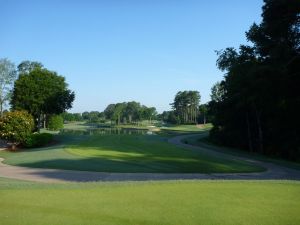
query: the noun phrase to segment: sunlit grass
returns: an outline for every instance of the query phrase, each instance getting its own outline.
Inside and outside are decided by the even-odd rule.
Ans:
[[[248,172],[261,171],[264,169],[245,162],[241,161],[222,158],[207,154],[204,154],[199,151],[180,148],[167,142],[167,139],[158,135],[122,135],[95,135],[89,136],[81,135],[67,136],[59,136],[65,145],[37,149],[27,150],[18,153],[4,152],[0,152],[0,157],[5,157],[5,163],[13,165],[32,167],[53,168],[108,172],[136,172],[181,173],[207,173],[218,172],[222,173],[229,172]]]
[[[10,225],[20,224],[25,225],[51,225],[62,224],[67,225],[71,224],[86,225],[100,224],[115,225],[130,225],[134,224],[145,225],[187,224],[192,225],[196,224],[215,225],[219,224],[226,225],[255,225],[260,224],[269,225],[300,224],[300,182],[274,181],[195,181],[145,182],[103,183],[42,184],[0,179],[0,194],[1,198],[0,217],[1,224]]]

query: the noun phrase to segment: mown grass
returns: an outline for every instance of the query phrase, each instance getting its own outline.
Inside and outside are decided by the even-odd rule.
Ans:
[[[212,124],[208,123],[209,124],[201,125],[168,125],[160,128],[162,129],[160,130],[173,131],[192,132],[201,132],[210,130],[212,128]]]
[[[233,155],[231,156],[245,157],[250,159],[254,159],[262,161],[270,162],[287,167],[300,170],[300,164],[299,162],[295,162],[289,161],[274,157],[270,157],[257,153],[253,153],[239,149],[221,146],[215,144],[211,142],[209,138],[208,133],[203,133],[198,136],[189,137],[182,140],[185,143],[192,145],[197,146],[214,151],[224,153],[229,155],[227,156]]]
[[[41,184],[0,179],[0,194],[1,198],[0,211],[0,223],[7,225],[54,225],[58,224],[71,225],[91,225],[95,224],[118,225],[130,225],[134,224],[149,225],[187,224],[192,225],[200,224],[211,225],[255,225],[259,224],[268,225],[290,225],[300,224],[300,182],[274,181],[192,181],[148,182],[102,183]]]
[[[241,161],[222,158],[205,154],[195,150],[189,150],[178,147],[167,142],[167,139],[158,135],[124,135],[94,135],[90,136],[84,135],[62,135],[58,136],[64,144],[62,145],[21,151],[16,153],[4,151],[0,152],[0,157],[5,158],[5,163],[13,165],[32,167],[65,169],[107,172],[137,172],[180,173],[207,173],[218,172],[222,173],[233,172],[248,172],[261,171],[264,169],[245,162]]]

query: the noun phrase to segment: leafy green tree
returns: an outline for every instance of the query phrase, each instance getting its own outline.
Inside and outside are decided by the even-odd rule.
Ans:
[[[82,115],[81,113],[71,113],[65,112],[60,115],[62,116],[64,121],[81,121],[83,120]]]
[[[62,117],[64,121],[70,121],[68,122],[72,121],[75,121],[74,115],[71,113],[65,112],[61,114]]]
[[[154,107],[144,107],[143,114],[143,118],[147,119],[151,125],[152,122],[152,119],[156,117],[157,113],[156,108]]]
[[[89,121],[91,122],[95,122],[95,123],[100,121],[100,112],[96,111],[91,111],[89,114]]]
[[[3,114],[3,108],[6,102],[10,99],[11,95],[11,90],[14,82],[16,78],[17,73],[16,72],[15,65],[7,59],[0,59],[0,116],[4,115]]]
[[[59,114],[72,107],[72,102],[74,101],[75,95],[72,91],[67,88],[68,86],[66,82],[64,77],[57,75],[57,73],[50,71],[46,69],[40,69],[38,68],[33,70],[27,74],[20,74],[19,78],[15,82],[11,101],[12,109],[17,110],[27,110],[35,119],[37,129],[41,126],[42,115]]]
[[[34,126],[34,123],[33,118],[30,114],[25,111],[15,111],[11,112],[8,112],[3,115],[0,119],[0,132],[1,138],[3,138],[11,142],[12,142],[12,147],[14,151],[16,145],[25,143],[27,139],[31,134],[33,130]]]
[[[86,111],[82,113],[82,116],[83,120],[89,120],[89,112]]]
[[[125,102],[121,103],[111,104],[107,106],[103,113],[103,115],[98,115],[101,117],[105,116],[105,119],[108,119],[112,121],[115,121],[116,124],[125,123],[137,123],[142,120],[147,120],[151,121],[157,115],[156,110],[153,106],[149,108],[145,106],[140,104],[139,102],[132,101],[130,102]]]
[[[128,118],[128,122],[131,123],[132,123],[133,120],[137,120],[139,116],[139,110],[141,110],[141,106],[140,103],[134,101],[126,103],[126,106],[123,112],[124,113],[124,117],[127,118]]]
[[[43,64],[39,62],[34,61],[30,61],[26,60],[27,61],[22,61],[18,66],[18,73],[21,74],[28,74],[32,71],[36,69],[41,69],[43,68]]]
[[[115,106],[114,111],[112,117],[113,120],[117,122],[116,123],[118,126],[121,122],[122,114],[126,106],[126,103],[117,103]]]
[[[72,116],[73,114],[74,121],[82,121],[82,114],[80,113],[73,113]]]
[[[176,115],[179,119],[179,123],[185,124],[190,123],[197,123],[198,111],[199,106],[200,102],[200,93],[197,91],[185,91],[181,92],[181,91],[176,94],[174,100],[175,101],[171,104],[174,110]]]
[[[116,105],[114,104],[109,104],[104,111],[105,118],[111,120],[113,120],[113,116]]]
[[[59,115],[53,115],[51,116],[50,117],[48,123],[48,128],[49,130],[53,130],[55,131],[59,130],[63,128],[63,117]]]
[[[174,111],[173,110],[171,111],[163,111],[163,113],[158,115],[157,114],[157,118],[161,120],[166,123],[173,124],[180,124],[180,118],[176,115]]]

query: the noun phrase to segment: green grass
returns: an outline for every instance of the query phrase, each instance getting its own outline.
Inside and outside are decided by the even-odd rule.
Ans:
[[[208,135],[209,134],[205,135],[201,134],[203,135],[195,136],[183,139],[183,142],[192,145],[201,147],[215,151],[228,154],[230,157],[230,155],[249,158],[250,159],[254,159],[263,161],[270,162],[287,167],[300,170],[300,163],[298,162],[294,162],[283,160],[283,159],[268,157],[261,154],[256,153],[252,153],[245,151],[239,149],[221,146],[215,144],[211,142],[210,141]]]
[[[208,123],[209,124],[201,125],[197,125],[199,126],[193,125],[170,125],[162,127],[161,126],[161,130],[171,131],[175,131],[190,132],[201,132],[206,131],[212,128],[212,124]]]
[[[156,135],[94,135],[90,136],[84,135],[60,135],[59,137],[63,143],[63,145],[21,151],[16,153],[4,151],[0,152],[0,157],[5,158],[5,163],[13,165],[32,167],[51,168],[108,172],[139,172],[184,173],[209,173],[218,172],[222,173],[233,172],[248,172],[261,171],[264,169],[245,162],[236,160],[221,158],[202,153],[196,150],[187,150],[168,143],[166,138]]]
[[[101,183],[41,184],[9,180],[0,178],[0,194],[1,198],[0,211],[0,223],[4,225],[62,225],[92,225],[96,224],[115,225],[160,225],[183,224],[194,225],[198,224],[213,225],[293,225],[300,224],[300,182],[274,181],[193,181],[151,182]]]

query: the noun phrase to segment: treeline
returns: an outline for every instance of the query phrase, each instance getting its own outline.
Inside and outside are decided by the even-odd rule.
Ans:
[[[224,79],[213,87],[212,100],[209,104],[209,110],[213,117],[213,128],[210,134],[211,138],[220,143],[245,149],[249,151],[278,156],[290,159],[300,159],[300,97],[299,93],[300,79],[300,1],[290,0],[265,0],[262,9],[262,21],[259,25],[254,23],[246,33],[247,40],[251,42],[251,46],[241,45],[238,50],[229,48],[218,52],[217,67],[225,72]]]
[[[121,124],[136,124],[144,120],[148,120],[150,124],[156,118],[157,114],[155,107],[148,107],[140,104],[139,102],[132,101],[130,102],[126,102],[113,104],[109,104],[103,112],[95,111],[79,113],[70,113],[66,112],[62,114],[65,122],[70,121],[68,122],[75,121],[84,121],[96,123],[99,122],[103,123],[109,121],[110,121],[118,125]]]
[[[94,123],[101,122],[105,122],[105,117],[103,112],[95,111],[89,111],[91,112],[86,111],[82,113],[73,113],[65,112],[61,114],[62,117],[65,122],[83,121],[85,121]]]
[[[129,102],[127,102],[112,104],[108,105],[104,111],[105,118],[109,120],[114,121],[117,125],[122,123],[125,124],[138,123],[143,120],[148,120],[150,124],[154,118],[155,120],[157,113],[156,108],[154,107],[148,107],[140,104],[140,103],[133,101]]]
[[[200,101],[201,97],[199,92],[197,91],[179,91],[175,96],[173,103],[169,104],[173,107],[171,111],[164,111],[162,114],[158,115],[158,118],[163,121],[167,123],[176,124],[191,124],[204,123],[208,122],[209,118],[208,113],[208,106],[209,105],[205,104],[200,105]]]

